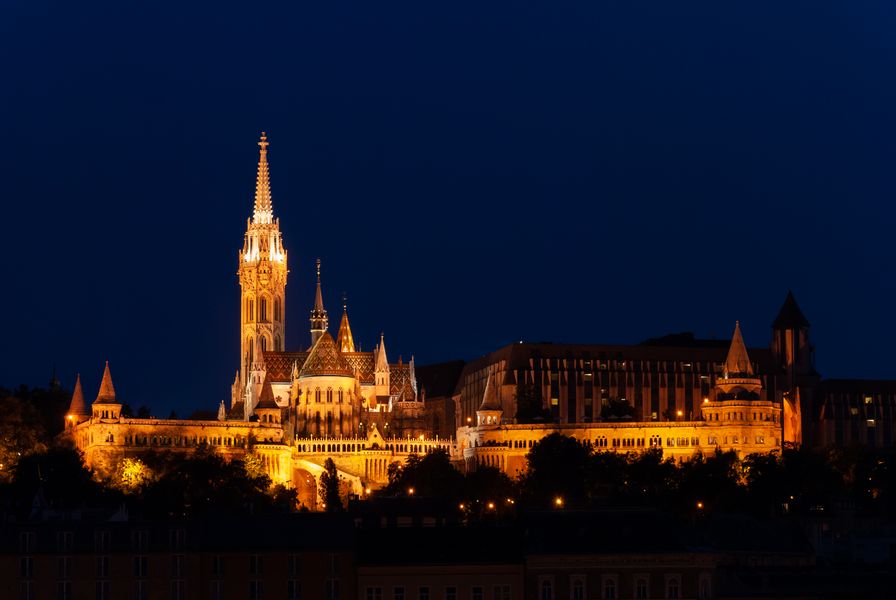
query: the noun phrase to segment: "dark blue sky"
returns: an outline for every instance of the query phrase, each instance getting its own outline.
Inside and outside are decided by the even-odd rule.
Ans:
[[[391,358],[415,354],[419,364],[479,355],[516,339],[626,344],[677,330],[726,337],[740,318],[748,345],[767,345],[774,313],[791,287],[813,327],[818,369],[826,376],[893,377],[893,267],[896,8],[889,2],[612,2],[288,3],[291,7],[112,3],[14,1],[0,7],[3,241],[0,306],[4,328],[0,384],[46,384],[53,364],[67,387],[78,370],[92,399],[107,358],[121,399],[163,413],[213,407],[226,396],[238,359],[237,253],[252,205],[259,131],[268,131],[275,216],[279,216],[292,270],[287,291],[287,347],[306,346],[315,257],[323,259],[325,301],[336,329],[341,291],[347,292],[355,339],[370,349],[383,329]]]

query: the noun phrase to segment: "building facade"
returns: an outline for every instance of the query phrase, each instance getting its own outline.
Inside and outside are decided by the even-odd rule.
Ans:
[[[345,302],[335,338],[331,333],[322,291],[321,261],[316,262],[316,287],[309,320],[309,339],[287,344],[286,329],[287,250],[272,200],[267,136],[261,134],[254,203],[238,258],[240,352],[229,404],[221,401],[215,420],[136,419],[122,414],[107,363],[98,395],[88,410],[79,380],[66,419],[67,429],[90,467],[111,473],[124,458],[164,449],[185,453],[202,444],[214,447],[227,457],[240,457],[250,450],[260,455],[273,481],[296,487],[307,506],[316,505],[316,482],[326,458],[333,457],[341,474],[357,494],[387,482],[389,464],[437,448],[445,449],[462,469],[489,463],[514,474],[524,469],[526,452],[547,433],[562,432],[600,449],[628,452],[657,447],[680,459],[719,448],[744,454],[777,450],[785,443],[845,443],[853,441],[891,445],[896,386],[886,382],[822,382],[815,370],[808,322],[790,293],[774,321],[770,348],[746,349],[738,323],[730,342],[698,340],[684,333],[630,346],[540,344],[512,344],[466,364],[456,362],[424,369],[424,383],[434,392],[428,401],[413,360],[390,362],[383,334],[370,352],[357,347]]]

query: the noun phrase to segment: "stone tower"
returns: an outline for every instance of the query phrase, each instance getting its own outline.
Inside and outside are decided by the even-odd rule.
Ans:
[[[279,221],[273,217],[267,149],[269,144],[264,131],[258,144],[260,148],[253,216],[248,219],[243,248],[239,253],[239,264],[238,273],[241,290],[240,328],[241,332],[240,377],[241,387],[245,385],[247,376],[256,358],[256,349],[282,351],[285,346],[285,290],[287,279],[287,253],[282,243]]]
[[[783,427],[783,438],[786,443],[801,444],[804,440],[804,433],[810,430],[814,393],[819,383],[820,378],[814,367],[814,349],[810,341],[809,332],[810,325],[797,303],[790,290],[781,308],[773,323],[772,351],[780,377],[784,377],[782,383],[778,385],[784,410]],[[807,443],[813,442],[807,439]]]

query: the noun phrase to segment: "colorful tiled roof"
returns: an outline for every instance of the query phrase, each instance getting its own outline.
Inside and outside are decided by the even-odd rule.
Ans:
[[[327,375],[352,376],[352,371],[349,365],[338,350],[335,342],[329,332],[324,332],[315,344],[301,368],[299,376],[304,377]]]

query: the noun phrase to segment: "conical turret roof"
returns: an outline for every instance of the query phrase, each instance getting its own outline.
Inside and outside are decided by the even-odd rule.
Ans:
[[[376,350],[376,354],[375,371],[380,372],[389,370],[388,360],[387,358],[384,340],[384,334],[381,332],[381,338]]]
[[[84,416],[89,415],[89,412],[87,411],[80,380],[80,375],[78,374],[76,378],[76,381],[68,413],[69,415]]]
[[[793,295],[792,291],[788,291],[787,296],[773,323],[773,329],[797,329],[810,327],[811,326],[799,307]]]
[[[94,403],[105,404],[115,404],[117,403],[115,391],[111,376],[109,364],[106,360],[104,372],[97,397]]]
[[[299,373],[299,378],[312,376],[325,375],[352,376],[351,370],[339,351],[335,342],[329,332],[324,332],[312,348]]]
[[[478,410],[481,411],[497,411],[502,410],[501,406],[497,398],[497,395],[492,373],[489,373],[486,383],[482,402]]]
[[[269,377],[265,375],[265,377],[260,394],[258,403],[255,409],[275,409],[279,408],[276,403],[274,396],[272,386]]]
[[[347,308],[344,303],[343,308],[344,309],[337,337],[337,345],[341,353],[342,352],[355,352],[355,347],[347,313]]]
[[[725,364],[725,377],[732,377],[740,375],[753,376],[753,371],[752,366],[745,346],[738,321],[737,320],[731,343]]]

